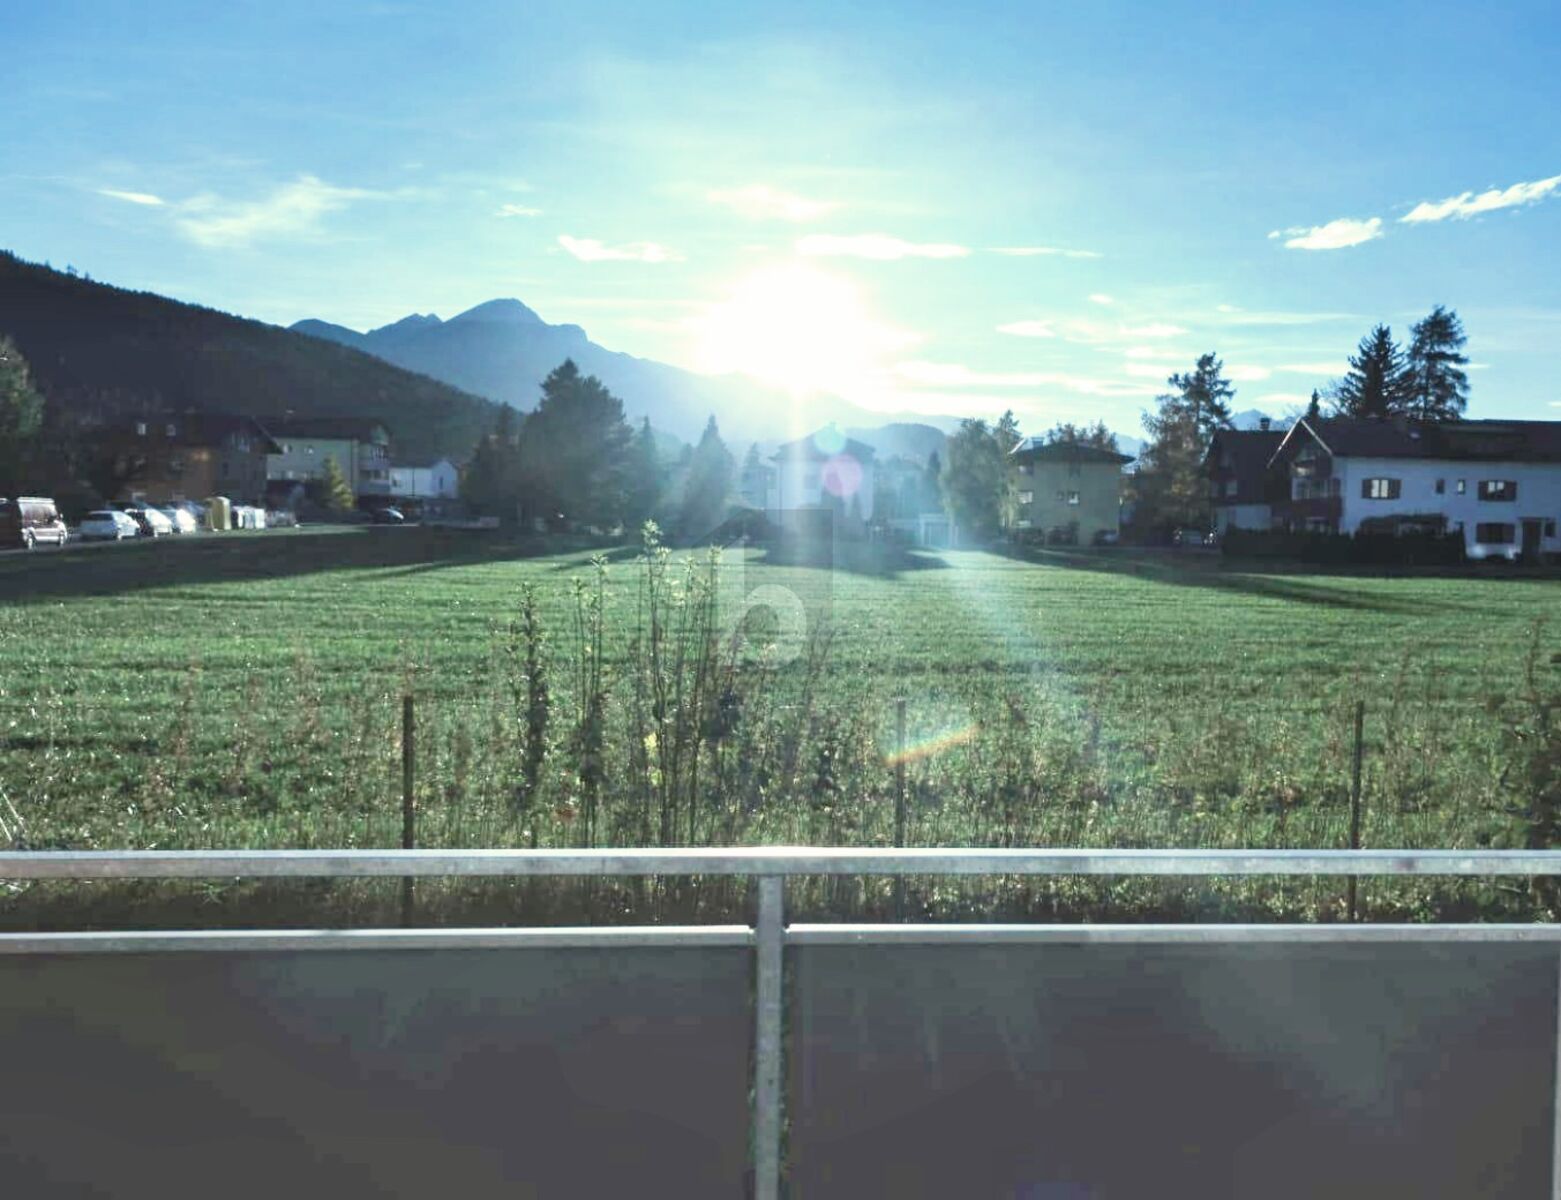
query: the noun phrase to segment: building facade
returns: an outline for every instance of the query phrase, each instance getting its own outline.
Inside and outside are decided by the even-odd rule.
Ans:
[[[121,422],[100,434],[102,444],[112,457],[115,474],[122,480],[115,499],[163,505],[186,500],[202,501],[212,496],[223,495],[236,503],[254,505],[263,503],[268,455],[278,448],[264,429],[252,418],[218,413],[186,413],[178,414],[147,414]]]
[[[273,483],[305,484],[323,479],[327,460],[335,460],[356,499],[387,498],[391,491],[390,432],[382,422],[368,419],[336,418],[289,418],[267,422],[267,428],[278,449],[267,458],[267,478]]]
[[[1561,553],[1556,523],[1561,519],[1561,422],[1503,421],[1416,422],[1326,418],[1296,422],[1273,457],[1289,487],[1278,518],[1282,528],[1336,533],[1434,531],[1461,535],[1469,558],[1532,557]]]
[[[1069,442],[1052,443],[1034,437],[1023,440],[1012,452],[1020,478],[1013,529],[1020,531],[1034,531],[1050,541],[1085,545],[1120,533],[1124,465],[1133,462],[1133,457],[1091,445]]]
[[[765,479],[765,514],[782,527],[796,522],[800,514],[830,514],[858,524],[871,521],[874,515],[875,455],[872,447],[845,436],[831,424],[804,438],[781,445],[771,459],[774,469]]]
[[[1274,455],[1284,440],[1284,431],[1268,429],[1264,427],[1257,430],[1220,430],[1215,433],[1204,461],[1204,471],[1208,478],[1216,532],[1223,534],[1233,528],[1265,532],[1273,527],[1275,505],[1285,499],[1285,481],[1282,473],[1269,467]]]
[[[443,458],[427,462],[403,462],[389,467],[389,494],[396,499],[440,500],[456,498],[459,488],[459,472],[450,460]]]

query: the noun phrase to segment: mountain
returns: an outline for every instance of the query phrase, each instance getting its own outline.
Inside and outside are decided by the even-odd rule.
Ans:
[[[535,406],[543,378],[568,357],[585,373],[597,376],[623,403],[631,423],[648,416],[654,427],[691,442],[697,440],[709,416],[714,414],[729,445],[775,438],[788,426],[814,427],[833,420],[840,424],[869,426],[884,417],[846,402],[827,398],[801,402],[804,412],[794,413],[798,402],[787,394],[742,376],[706,376],[601,347],[577,324],[550,324],[517,299],[494,299],[443,321],[434,314],[415,315],[364,333],[310,318],[291,325],[293,331],[371,353],[387,361],[527,412]]]
[[[924,464],[933,452],[943,455],[948,436],[943,431],[930,424],[911,422],[891,422],[886,424],[869,428],[851,427],[845,430],[846,435],[873,447],[878,460],[902,457]]]
[[[308,335],[147,293],[125,290],[49,269],[0,251],[0,332],[11,336],[27,360],[40,389],[55,409],[85,418],[151,411],[220,411],[264,418],[288,415],[379,417],[391,428],[396,455],[467,457],[479,436],[491,427],[497,410],[491,402],[425,376],[412,373],[352,346],[346,335],[361,336],[335,326],[338,336]]]
[[[1239,430],[1257,430],[1262,428],[1265,421],[1270,422],[1270,426],[1277,429],[1288,424],[1284,420],[1273,418],[1268,414],[1256,409],[1249,409],[1232,415],[1232,425]]]

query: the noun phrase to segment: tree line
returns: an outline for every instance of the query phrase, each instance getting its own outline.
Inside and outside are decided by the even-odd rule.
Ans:
[[[652,519],[675,537],[697,539],[709,534],[726,519],[735,476],[735,460],[724,443],[713,415],[696,445],[668,457],[647,418],[636,431],[625,418],[622,402],[594,376],[585,375],[568,359],[543,380],[539,402],[529,414],[502,407],[491,430],[479,440],[462,483],[462,496],[475,511],[529,527],[616,529],[633,529]]]

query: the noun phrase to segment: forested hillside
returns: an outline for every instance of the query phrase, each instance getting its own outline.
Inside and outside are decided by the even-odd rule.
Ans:
[[[189,409],[232,412],[263,418],[285,414],[377,417],[391,426],[398,456],[448,455],[463,460],[495,420],[493,403],[343,345],[144,292],[132,292],[61,272],[0,252],[0,333],[11,337],[30,365],[35,383],[49,401],[51,420],[88,420],[131,412]]]

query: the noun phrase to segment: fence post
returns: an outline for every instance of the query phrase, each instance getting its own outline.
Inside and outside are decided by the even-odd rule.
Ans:
[[[756,928],[756,997],[754,1130],[755,1200],[778,1200],[780,1193],[782,1114],[782,1076],[783,1053],[782,1030],[784,944],[784,908],[783,877],[762,875],[758,881],[758,910]]]
[[[1354,741],[1350,807],[1349,849],[1355,850],[1361,849],[1360,835],[1362,792],[1363,732],[1365,701],[1357,701],[1354,717]],[[1352,923],[1358,920],[1357,887],[1357,876],[1351,874],[1347,882],[1347,897],[1348,919]]]
[[[407,850],[416,849],[415,754],[415,717],[413,696],[409,693],[403,696],[402,711],[402,849]],[[415,879],[410,876],[403,876],[401,901],[403,926],[408,927],[413,924],[415,904]]]
[[[906,700],[902,697],[896,701],[895,782],[895,819],[894,844],[896,848],[905,848],[907,832],[906,763]],[[896,875],[894,883],[894,891],[896,915],[898,920],[904,920],[905,892],[904,877]]]

